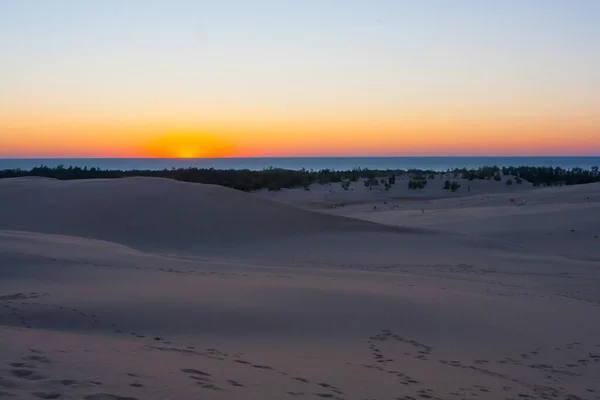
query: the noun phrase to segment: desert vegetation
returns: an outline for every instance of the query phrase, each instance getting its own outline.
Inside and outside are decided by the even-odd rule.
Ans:
[[[408,184],[408,188],[411,189],[424,189],[428,182],[427,178],[422,174],[418,173],[412,177],[409,181]]]
[[[449,180],[446,180],[444,184],[443,189],[448,190],[452,192],[456,192],[460,187],[461,186],[458,182],[454,181],[450,182]]]
[[[501,175],[509,177],[514,177],[514,183],[522,184],[524,180],[530,182],[535,186],[554,186],[584,184],[596,182],[600,182],[600,178],[599,167],[595,166],[589,169],[577,168],[568,169],[557,167],[532,167],[528,166],[510,167],[486,166],[476,169],[458,169],[447,172],[459,173],[465,178],[470,180],[479,179],[489,179],[502,180]]]

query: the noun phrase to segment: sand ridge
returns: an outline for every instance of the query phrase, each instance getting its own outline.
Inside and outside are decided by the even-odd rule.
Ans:
[[[120,243],[128,246],[158,251],[206,251],[216,247],[231,247],[235,245],[317,233],[358,231],[391,232],[393,228],[346,218],[338,218],[316,214],[274,202],[263,200],[249,194],[218,186],[186,183],[166,179],[144,178],[131,178],[116,180],[97,180],[61,181],[46,179],[19,179],[0,180],[0,219],[3,229],[38,232],[84,237]]]

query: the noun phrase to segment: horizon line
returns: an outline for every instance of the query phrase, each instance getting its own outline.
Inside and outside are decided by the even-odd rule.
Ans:
[[[243,156],[221,157],[192,157],[188,158],[184,157],[84,157],[0,157],[0,160],[211,160],[244,159],[315,159],[336,158],[340,159],[359,158],[421,158],[558,158],[562,157],[579,158],[589,158],[600,157],[600,153],[592,155],[558,155],[554,154],[550,155],[472,155],[385,155],[325,156],[321,155],[315,156]]]

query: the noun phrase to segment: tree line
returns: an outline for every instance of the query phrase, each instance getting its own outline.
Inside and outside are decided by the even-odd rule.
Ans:
[[[501,180],[500,175],[515,177],[516,183],[520,183],[524,180],[530,182],[535,186],[549,186],[572,185],[600,182],[600,175],[598,166],[591,167],[590,169],[576,168],[567,169],[559,167],[532,167],[528,166],[508,167],[487,166],[476,169],[457,169],[452,171],[455,175],[459,175],[464,178],[469,180],[480,179],[490,179]]]
[[[77,167],[60,165],[56,167],[39,166],[29,170],[14,169],[0,170],[0,178],[33,177],[43,177],[64,180],[91,179],[108,179],[132,177],[152,177],[165,178],[188,182],[220,185],[244,191],[253,191],[261,189],[278,190],[285,188],[309,188],[311,184],[318,183],[322,184],[340,182],[345,180],[355,182],[362,178],[374,179],[393,175],[396,171],[382,170],[355,169],[347,171],[340,171],[325,169],[316,171],[312,170],[291,170],[275,168],[271,168],[260,170],[236,169],[186,168],[155,170],[105,170],[97,168]]]
[[[30,177],[34,176],[65,180],[88,179],[109,179],[129,177],[155,177],[173,179],[179,181],[220,185],[248,192],[262,189],[275,190],[286,188],[304,188],[308,190],[312,184],[340,183],[345,185],[365,178],[365,185],[370,187],[380,182],[386,186],[395,184],[396,177],[410,174],[413,188],[424,188],[428,179],[434,179],[439,172],[428,170],[374,170],[358,168],[344,171],[326,169],[320,170],[291,170],[276,168],[271,168],[260,170],[248,170],[201,168],[188,168],[153,170],[105,170],[97,168],[66,167],[61,165],[56,167],[41,166],[28,170],[14,169],[0,170],[0,178]],[[491,179],[500,180],[500,175],[514,177],[515,182],[519,183],[525,180],[536,186],[570,185],[600,182],[600,174],[596,166],[588,170],[580,168],[565,169],[558,167],[509,167],[485,166],[477,169],[457,169],[444,171],[458,178],[471,180],[478,179]]]

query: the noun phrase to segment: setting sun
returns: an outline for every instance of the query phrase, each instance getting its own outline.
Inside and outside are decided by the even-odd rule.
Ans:
[[[146,148],[146,152],[150,157],[167,158],[194,158],[223,157],[228,155],[231,150],[231,146],[224,141],[215,137],[201,133],[173,133],[156,137],[148,142]]]
[[[180,152],[180,154],[179,158],[197,158],[196,152],[193,150],[189,149],[185,149]]]

